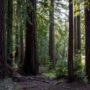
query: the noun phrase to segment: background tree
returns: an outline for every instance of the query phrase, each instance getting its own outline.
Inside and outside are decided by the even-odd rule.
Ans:
[[[82,52],[81,51],[81,26],[80,28],[81,25],[80,20],[81,22],[80,11],[80,4],[81,3],[77,2],[78,9],[77,16],[77,42],[78,44],[77,45],[78,53]]]
[[[68,54],[68,77],[69,81],[73,81],[74,79],[74,73],[73,69],[74,71],[73,66],[73,0],[69,0],[69,41]]]
[[[86,0],[85,3],[85,25],[86,39],[86,74],[89,81],[90,81],[90,67],[89,69],[90,65],[90,1],[88,0]]]
[[[13,1],[11,0],[7,0],[7,9],[6,16],[7,14],[6,19],[6,23],[7,37],[7,63],[12,66],[13,62],[13,52],[12,54],[13,46],[13,38],[12,40],[13,35],[12,26],[13,28],[12,24],[13,26]]]
[[[80,20],[80,2],[76,1],[74,1],[74,63],[75,75],[78,76],[77,73],[78,75],[77,71],[78,73],[79,69],[83,68],[81,66],[81,31],[80,27],[81,29],[80,25],[81,27]]]
[[[53,67],[55,63],[55,36],[54,23],[54,0],[51,0],[50,3],[50,8],[51,6],[49,14],[50,13],[49,17],[50,19],[49,33],[49,52],[50,60],[52,64]]]
[[[36,75],[38,72],[38,61],[36,47],[37,49],[37,43],[36,38],[37,40],[36,34],[37,30],[36,32],[37,29],[36,24],[36,0],[30,0],[29,2],[32,7],[33,8],[31,8],[27,6],[27,11],[29,19],[29,21],[27,18],[26,27],[26,49],[25,54],[24,67],[23,68],[26,75]]]
[[[5,25],[4,27],[5,23],[4,25],[5,21],[4,23],[5,16],[4,9],[4,0],[0,0],[0,79],[4,78],[6,74],[6,70],[5,61],[5,41],[4,43],[5,39]]]

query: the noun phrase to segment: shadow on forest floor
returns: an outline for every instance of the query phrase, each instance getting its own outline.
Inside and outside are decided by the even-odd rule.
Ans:
[[[78,82],[69,83],[65,83],[67,82],[63,79],[57,80],[53,79],[49,79],[43,76],[42,76],[38,75],[40,76],[22,77],[21,79],[16,81],[16,82],[9,78],[10,79],[5,79],[5,80],[0,82],[0,90],[90,90],[90,84],[82,84]]]

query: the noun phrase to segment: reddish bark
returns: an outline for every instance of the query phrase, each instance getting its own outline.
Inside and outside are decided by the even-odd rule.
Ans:
[[[36,37],[37,39],[36,34],[36,0],[30,0],[31,3],[33,8],[30,12],[28,8],[28,15],[30,18],[30,20],[27,20],[26,27],[26,46],[25,57],[23,69],[25,74],[28,75],[36,75],[38,72],[38,64],[37,51],[36,52],[37,47],[36,49],[37,45],[36,42],[37,44]]]

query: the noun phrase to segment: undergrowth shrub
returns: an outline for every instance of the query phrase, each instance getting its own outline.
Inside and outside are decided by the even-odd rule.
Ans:
[[[65,60],[59,60],[61,61],[58,60],[56,64],[56,69],[55,67],[56,71],[56,78],[66,77],[67,75],[67,61]]]
[[[85,73],[85,65],[85,61],[82,59],[80,54],[77,54],[75,57],[74,63],[75,67],[74,65],[75,75],[76,79],[80,81],[80,82],[84,82],[87,83],[87,77]],[[82,63],[83,61],[84,63]]]

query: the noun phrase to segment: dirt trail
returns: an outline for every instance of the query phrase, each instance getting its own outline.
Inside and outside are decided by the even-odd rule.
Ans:
[[[37,77],[31,76],[33,77],[27,77],[23,78],[26,80],[22,82],[21,80],[21,82],[17,82],[21,89],[24,90],[90,90],[90,84],[81,84],[77,82],[71,83],[66,83],[66,81],[64,80],[60,80],[56,81],[58,80],[48,79],[42,76],[35,76]]]
[[[6,80],[2,82],[0,80],[0,90],[90,90],[90,84],[81,84],[78,82],[68,83],[64,80],[63,79],[56,81],[58,80],[53,79],[49,79],[43,76],[42,76],[38,75],[40,76],[36,76],[22,77],[20,78],[15,80],[16,79],[12,79],[15,81],[14,82],[10,79],[6,79]]]

